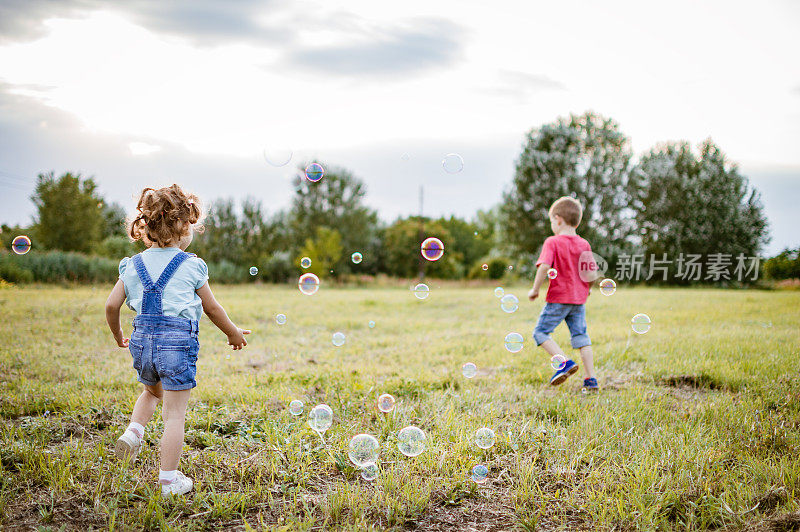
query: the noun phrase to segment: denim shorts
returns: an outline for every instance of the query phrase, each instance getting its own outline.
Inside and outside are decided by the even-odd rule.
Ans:
[[[542,310],[536,327],[532,335],[538,346],[550,338],[550,335],[561,322],[565,320],[571,335],[571,345],[575,349],[591,345],[590,339],[587,333],[587,327],[584,304],[569,304],[553,303],[547,302]]]
[[[170,321],[165,317],[158,317],[159,324],[152,324],[137,323],[129,341],[129,347],[133,360],[133,366],[138,374],[138,381],[146,385],[155,385],[160,381],[164,390],[175,391],[191,389],[195,387],[196,365],[199,352],[199,343],[196,332],[179,327],[162,326]],[[180,320],[186,322],[190,320]]]

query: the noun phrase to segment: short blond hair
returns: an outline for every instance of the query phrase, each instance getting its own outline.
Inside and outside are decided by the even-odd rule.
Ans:
[[[563,196],[554,202],[551,206],[548,213],[550,216],[559,215],[569,226],[576,227],[580,224],[582,217],[582,206],[575,198],[568,196]]]

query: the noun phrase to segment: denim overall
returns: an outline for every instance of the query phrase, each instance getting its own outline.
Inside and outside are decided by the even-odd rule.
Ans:
[[[196,364],[199,351],[198,331],[199,327],[198,321],[163,315],[162,304],[163,290],[183,262],[194,255],[181,251],[169,263],[155,284],[151,280],[139,253],[131,259],[144,288],[141,312],[133,321],[134,330],[129,341],[129,348],[133,358],[133,366],[138,374],[138,381],[146,385],[155,385],[161,380],[163,389],[173,391],[190,389],[195,387]]]

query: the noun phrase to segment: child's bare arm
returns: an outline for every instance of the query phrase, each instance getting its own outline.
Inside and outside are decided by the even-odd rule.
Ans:
[[[120,322],[120,309],[125,300],[125,296],[124,285],[122,281],[118,280],[111,292],[105,304],[105,312],[108,325],[119,347],[128,347],[128,339],[124,337]]]
[[[529,291],[528,296],[530,300],[535,300],[539,295],[540,288],[544,281],[544,279],[547,275],[547,271],[550,267],[550,265],[543,263],[538,267],[534,282],[533,288]]]
[[[234,324],[228,316],[224,308],[218,303],[213,294],[207,281],[201,288],[196,291],[198,295],[201,299],[204,312],[214,324],[227,336],[229,345],[232,345],[234,350],[238,350],[247,345],[244,335],[248,334],[252,331],[241,329]]]

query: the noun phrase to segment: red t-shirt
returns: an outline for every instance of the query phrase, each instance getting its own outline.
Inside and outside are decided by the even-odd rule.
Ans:
[[[557,235],[546,238],[536,265],[547,264],[557,272],[555,279],[550,279],[546,299],[549,303],[576,304],[583,304],[588,298],[590,283],[583,280],[580,274],[582,268],[584,272],[588,269],[596,270],[596,266],[592,269],[594,262],[589,242],[577,235]]]

